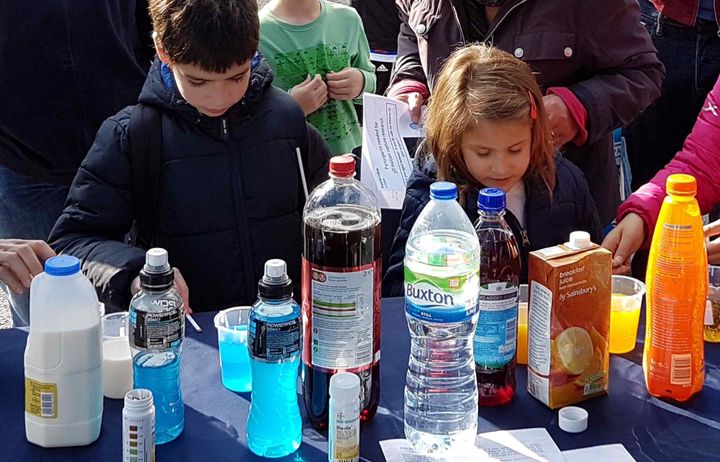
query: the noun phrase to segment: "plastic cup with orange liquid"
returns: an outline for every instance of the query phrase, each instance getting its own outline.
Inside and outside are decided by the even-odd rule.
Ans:
[[[518,327],[517,331],[518,335],[517,344],[517,364],[527,364],[528,360],[528,284],[521,284],[519,290],[518,323]]]
[[[612,290],[610,323],[609,346],[610,353],[617,354],[627,353],[635,349],[642,300],[646,290],[645,285],[633,277],[613,275],[612,280]]]

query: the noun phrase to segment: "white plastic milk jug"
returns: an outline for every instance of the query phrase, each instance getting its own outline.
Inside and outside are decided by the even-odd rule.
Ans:
[[[58,256],[46,260],[44,272],[33,279],[30,290],[30,331],[27,341],[24,359],[25,385],[25,420],[26,436],[29,442],[45,447],[75,446],[86,445],[95,441],[99,436],[103,412],[102,377],[102,337],[97,295],[89,280],[81,273],[79,260],[71,256]]]

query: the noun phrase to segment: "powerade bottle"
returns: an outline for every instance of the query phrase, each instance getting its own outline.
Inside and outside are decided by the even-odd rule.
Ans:
[[[478,278],[480,250],[472,224],[456,200],[458,190],[453,183],[437,182],[430,186],[430,201],[420,214],[408,237],[405,260],[405,311],[412,342],[406,379],[404,412],[406,437],[419,452],[436,453],[464,450],[474,445],[477,427],[477,389],[472,343],[477,317]]]
[[[292,283],[287,274],[286,263],[278,258],[266,261],[264,275],[258,285],[259,298],[253,306],[249,317],[248,336],[248,345],[252,378],[252,396],[247,425],[247,440],[249,449],[258,456],[274,458],[286,456],[297,450],[301,443],[302,435],[302,425],[297,394],[297,383],[302,341],[302,323],[300,306],[292,299]]]
[[[506,195],[502,189],[488,188],[479,191],[477,203],[479,216],[475,224],[475,229],[480,245],[480,287],[478,301],[479,316],[474,338],[473,348],[478,386],[478,406],[491,406],[509,403],[514,396],[516,385],[515,371],[516,359],[518,309],[519,295],[520,261],[519,248],[513,233],[505,220]]]
[[[360,378],[361,422],[371,420],[377,410],[380,392],[381,242],[380,234],[381,212],[374,194],[355,178],[355,161],[350,155],[332,157],[330,161],[330,179],[315,188],[306,202],[303,214],[302,302],[304,325],[303,374],[304,400],[309,421],[317,429],[327,428],[328,423],[330,378],[337,372],[353,372]]]
[[[173,284],[174,272],[169,264],[167,250],[160,248],[152,248],[146,252],[146,262],[140,273],[141,290],[131,299],[129,310],[129,338],[133,359],[134,388],[148,389],[152,392],[156,410],[156,444],[162,444],[173,440],[182,432],[184,425],[184,404],[181,393],[180,380],[180,358],[185,326],[184,304]]]

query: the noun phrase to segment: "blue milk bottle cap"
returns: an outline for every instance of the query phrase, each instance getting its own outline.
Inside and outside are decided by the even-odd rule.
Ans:
[[[72,275],[80,271],[80,262],[78,258],[68,255],[50,257],[45,263],[45,273],[49,275],[58,276],[67,276]]]
[[[487,212],[500,212],[505,210],[506,206],[506,196],[504,190],[497,188],[484,188],[479,192],[477,202],[478,209]]]
[[[430,189],[430,195],[431,199],[440,200],[455,200],[458,194],[457,187],[454,183],[442,181],[438,181],[431,184]]]

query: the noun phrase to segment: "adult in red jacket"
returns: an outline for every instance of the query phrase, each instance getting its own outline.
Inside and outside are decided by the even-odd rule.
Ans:
[[[611,131],[630,122],[659,95],[664,71],[647,32],[640,23],[640,11],[636,0],[400,0],[396,0],[400,12],[401,26],[398,38],[398,54],[388,95],[408,102],[417,120],[422,105],[430,95],[435,78],[444,62],[455,48],[464,43],[481,42],[494,45],[525,61],[537,71],[537,78],[546,95],[544,100],[557,146],[564,146],[564,155],[580,167],[586,177],[602,223],[607,224],[613,219],[619,202],[618,176],[611,141]]]
[[[720,0],[638,0],[641,10],[641,19],[650,34],[659,56],[666,69],[666,77],[662,83],[661,96],[636,119],[625,131],[632,176],[633,190],[650,181],[657,172],[663,168],[682,147],[685,138],[691,130],[707,94],[711,90],[720,71],[720,41],[716,10],[720,10]]]
[[[613,264],[615,273],[623,273],[629,271],[630,257],[639,249],[649,245],[662,203],[666,195],[665,184],[668,176],[677,173],[686,173],[694,176],[697,180],[697,198],[702,213],[708,213],[720,200],[720,78],[708,96],[692,131],[686,139],[683,147],[666,167],[662,170],[648,183],[644,185],[627,199],[618,210],[617,217],[618,226],[604,239],[603,246],[614,253]],[[707,246],[709,262],[715,264],[720,263],[720,240],[716,240]],[[705,231],[708,237],[720,234],[720,220],[706,226]]]

